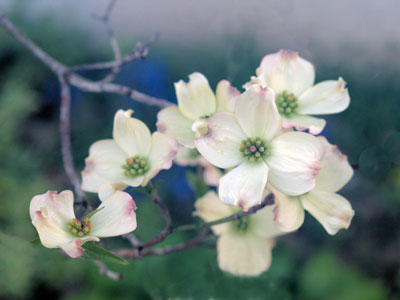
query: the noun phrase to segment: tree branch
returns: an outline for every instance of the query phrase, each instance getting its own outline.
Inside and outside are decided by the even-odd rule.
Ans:
[[[118,281],[122,279],[122,274],[120,273],[114,272],[110,270],[108,270],[104,263],[100,261],[94,261],[94,263],[98,266],[99,270],[98,271],[100,275],[104,275],[115,281]]]
[[[272,193],[271,193],[259,204],[250,208],[248,211],[243,211],[224,218],[219,219],[214,221],[195,224],[182,225],[174,228],[172,228],[171,233],[175,232],[200,229],[228,222],[235,220],[237,220],[247,215],[256,213],[257,211],[262,209],[267,206],[274,204],[273,199],[274,197]]]
[[[144,256],[159,256],[177,252],[202,245],[204,241],[210,238],[214,237],[209,229],[205,229],[200,235],[186,242],[176,245],[171,246],[167,246],[155,249],[143,249],[138,256],[137,249],[121,249],[113,251],[116,255],[123,257],[128,258],[140,259]]]
[[[126,96],[138,102],[152,106],[156,106],[160,108],[164,108],[173,105],[169,101],[142,93],[126,86],[110,83],[96,82],[82,77],[72,72],[68,67],[49,55],[21,33],[6,17],[0,14],[0,25],[45,65],[58,76],[64,78],[69,84],[87,92],[100,93],[104,92],[117,94]]]
[[[112,11],[116,4],[117,0],[111,0],[109,3],[103,16],[99,17],[95,17],[98,19],[103,23],[106,28],[107,34],[109,38],[111,47],[114,54],[114,58],[117,63],[113,68],[111,72],[104,78],[100,81],[103,82],[109,82],[113,81],[116,75],[120,72],[122,64],[122,57],[120,48],[113,29],[110,24],[109,21]]]
[[[59,76],[61,98],[60,109],[60,126],[61,146],[64,169],[66,173],[69,180],[73,186],[76,194],[78,203],[83,203],[87,208],[87,203],[85,199],[85,195],[81,188],[80,181],[77,175],[75,170],[71,148],[70,137],[70,105],[71,99],[70,94],[70,90],[66,82],[63,77]]]

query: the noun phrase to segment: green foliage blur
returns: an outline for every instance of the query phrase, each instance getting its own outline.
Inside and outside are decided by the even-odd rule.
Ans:
[[[46,68],[2,30],[0,32],[0,299],[176,299],[324,299],[375,300],[400,298],[400,171],[399,162],[400,100],[400,70],[387,66],[374,66],[380,74],[379,78],[353,70],[351,60],[337,62],[333,68],[316,46],[312,51],[313,62],[318,66],[317,81],[343,76],[348,83],[352,102],[350,108],[344,113],[327,117],[329,127],[323,132],[348,155],[352,164],[359,164],[360,169],[343,193],[350,201],[356,213],[350,228],[332,237],[308,214],[304,225],[298,232],[279,238],[273,253],[273,262],[269,271],[256,278],[242,278],[223,273],[218,269],[215,249],[202,247],[160,257],[150,257],[132,262],[128,265],[106,264],[110,269],[123,274],[123,279],[117,283],[99,274],[96,265],[90,260],[69,258],[60,251],[31,246],[30,241],[38,237],[29,219],[29,202],[33,196],[51,190],[71,189],[62,168],[58,131],[59,98],[57,80]],[[231,44],[233,54],[227,60],[224,52],[207,52],[199,45],[188,46],[177,56],[173,45],[161,44],[156,45],[149,58],[155,65],[133,62],[133,68],[158,68],[165,73],[165,92],[158,96],[173,97],[173,83],[194,71],[204,72],[214,88],[218,81],[231,74],[231,64],[236,64],[232,83],[239,87],[252,75],[263,55],[278,50],[280,45],[271,45],[271,49],[256,49],[255,41],[243,36],[230,36],[225,39]],[[90,144],[97,140],[111,136],[113,114],[119,108],[132,108],[153,130],[157,111],[123,98],[110,95],[90,95],[72,89],[72,142],[77,168],[81,170]],[[90,33],[72,26],[63,26],[49,17],[33,24],[16,11],[11,18],[29,37],[67,65],[106,59],[111,54],[105,38],[103,43],[90,39]],[[172,170],[173,178],[169,179],[167,172],[160,176],[161,195],[171,209],[173,219],[176,224],[190,222],[196,194],[204,193],[204,184],[196,179],[195,170],[183,170],[175,166]],[[159,232],[164,225],[158,211],[146,197],[139,195],[135,197],[138,207],[138,237],[146,241]],[[104,241],[102,245],[108,249],[129,246],[125,240],[113,238]],[[164,244],[176,244],[191,237],[193,233],[170,236]],[[171,192],[168,187],[173,180],[179,180],[178,192]],[[175,199],[181,190],[186,190],[184,199]],[[88,195],[92,203],[96,205],[96,195]],[[357,51],[348,46],[349,58]],[[132,46],[125,42],[124,51]],[[202,57],[193,61],[192,56]]]

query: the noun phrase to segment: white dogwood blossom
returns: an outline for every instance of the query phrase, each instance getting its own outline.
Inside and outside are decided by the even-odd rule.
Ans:
[[[338,113],[344,111],[349,105],[350,99],[345,81],[341,78],[337,80],[327,80],[314,85],[315,73],[313,65],[309,62],[298,55],[298,53],[286,50],[282,50],[277,53],[267,55],[263,58],[259,67],[256,71],[258,78],[252,78],[252,81],[258,83],[264,87],[269,87],[273,89],[276,94],[276,103],[279,111],[283,119],[283,128],[290,128],[294,127],[299,130],[304,130],[308,129],[311,134],[319,134],[324,128],[326,123],[324,119],[316,118],[308,115],[321,115]]]
[[[147,126],[139,120],[131,117],[133,110],[118,110],[114,118],[113,139],[100,140],[91,145],[89,152],[89,156],[85,161],[86,166],[82,173],[82,189],[89,192],[98,192],[101,185],[105,183],[111,183],[115,188],[122,189],[131,186],[135,187],[140,185],[144,186],[162,169],[169,169],[178,151],[178,144],[174,139],[160,132],[155,132],[151,134]]]
[[[136,205],[130,195],[121,191],[116,191],[111,193],[105,194],[100,193],[100,197],[103,201],[93,215],[89,214],[80,221],[75,216],[73,208],[74,197],[71,191],[67,190],[59,193],[52,191],[48,191],[47,193],[33,197],[30,204],[30,216],[33,224],[38,232],[40,240],[43,246],[49,248],[60,248],[68,255],[73,258],[80,257],[83,253],[82,244],[91,241],[98,242],[100,238],[117,236],[125,234],[135,230],[137,225],[135,211]]]
[[[188,84],[181,80],[175,84],[175,89],[178,102],[178,106],[167,107],[159,112],[157,118],[157,124],[158,131],[162,132],[176,139],[183,146],[193,149],[194,147],[193,141],[195,134],[192,128],[194,122],[203,118],[209,117],[218,111],[232,111],[235,98],[240,94],[237,90],[231,86],[229,82],[225,80],[220,81],[216,89],[216,94],[213,93],[205,76],[200,73],[191,73]]]
[[[197,128],[199,136],[195,140],[195,145],[199,152],[212,164],[223,169],[232,169],[219,180],[219,197],[224,203],[239,206],[245,210],[261,202],[262,195],[267,182],[280,191],[293,196],[302,194],[313,189],[315,185],[315,176],[320,168],[318,164],[324,152],[322,145],[313,135],[301,132],[282,132],[282,121],[275,104],[273,91],[268,88],[263,88],[258,85],[253,85],[236,99],[234,113],[226,112],[219,112],[210,118],[202,120]]]
[[[306,210],[320,222],[329,234],[333,235],[343,228],[347,229],[350,225],[354,212],[349,202],[343,197],[336,193],[347,184],[353,175],[354,171],[348,162],[347,156],[341,153],[337,146],[331,145],[323,136],[317,137],[325,148],[325,154],[320,163],[321,170],[316,177],[316,185],[314,189],[309,192],[299,196],[295,197],[288,196],[272,188],[275,199],[276,206],[275,211],[275,221],[278,228],[282,231],[289,232],[297,229],[302,225],[304,218],[304,210]]]
[[[268,206],[252,214],[242,217],[241,219],[217,225],[211,227],[215,234],[219,236],[217,242],[218,264],[222,270],[236,275],[247,276],[256,276],[268,269],[271,263],[271,253],[275,243],[274,237],[281,234],[274,225],[272,208]],[[240,210],[232,206],[226,205],[221,202],[215,192],[211,191],[196,201],[195,206],[196,210],[194,214],[200,217],[207,222],[214,221],[221,218],[227,217],[239,211]]]

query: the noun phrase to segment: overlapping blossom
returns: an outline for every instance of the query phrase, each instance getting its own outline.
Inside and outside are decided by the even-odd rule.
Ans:
[[[170,168],[178,150],[178,144],[174,139],[162,133],[158,132],[151,133],[145,124],[141,121],[131,117],[132,110],[123,111],[119,110],[116,114],[114,120],[113,139],[101,140],[95,143],[90,147],[89,156],[85,161],[86,166],[82,173],[82,189],[89,192],[98,192],[101,186],[106,183],[110,183],[120,190],[128,186],[136,187],[141,185],[144,186],[162,169],[168,169]]]
[[[335,80],[327,80],[314,85],[315,73],[313,65],[309,62],[299,56],[297,52],[293,52],[288,50],[282,50],[277,53],[267,55],[263,58],[259,67],[256,71],[257,78],[252,78],[252,81],[258,83],[262,86],[272,88],[276,94],[276,102],[280,113],[283,118],[283,128],[290,128],[294,127],[299,130],[304,130],[308,129],[311,134],[318,134],[322,131],[326,124],[325,120],[313,117],[308,115],[321,115],[338,113],[344,111],[348,106],[350,102],[348,91],[345,87],[346,83],[342,78]]]
[[[83,253],[82,244],[91,241],[98,242],[100,238],[117,236],[125,234],[135,230],[137,225],[135,211],[136,205],[130,195],[121,191],[102,193],[98,196],[103,200],[93,215],[86,217],[81,220],[77,220],[73,208],[74,197],[71,191],[67,190],[59,193],[52,191],[48,191],[47,193],[33,197],[30,204],[30,216],[33,224],[37,230],[42,245],[48,248],[60,248],[68,255],[73,258],[80,257]]]
[[[235,99],[240,94],[237,90],[231,86],[229,82],[225,80],[220,81],[216,89],[216,94],[213,93],[205,76],[197,72],[189,75],[189,82],[187,83],[181,80],[175,84],[175,89],[178,102],[178,106],[172,106],[164,109],[159,112],[157,118],[157,126],[158,130],[176,139],[183,146],[193,149],[194,145],[193,140],[196,134],[192,129],[194,122],[211,116],[218,111],[232,111]]]
[[[271,263],[271,253],[275,243],[274,238],[282,233],[274,226],[272,208],[267,206],[253,214],[241,218],[241,219],[213,226],[212,229],[218,237],[217,245],[218,259],[218,265],[222,270],[236,275],[247,276],[256,276],[268,269]],[[196,201],[195,206],[196,210],[194,214],[199,216],[207,222],[214,221],[232,215],[240,210],[232,206],[223,204],[218,198],[215,192],[211,191],[204,196]]]
[[[302,195],[296,197],[288,196],[272,188],[273,193],[277,204],[275,211],[275,222],[278,228],[282,231],[292,231],[297,229],[302,225],[304,218],[304,210],[306,210],[320,222],[329,234],[334,235],[339,230],[343,228],[347,229],[350,225],[354,212],[349,202],[343,197],[336,193],[341,189],[349,182],[354,173],[353,169],[348,162],[347,157],[341,153],[337,146],[331,145],[323,136],[318,137],[325,149],[325,154],[320,163],[321,170],[316,177],[316,185],[314,189]]]
[[[195,146],[205,159],[216,166],[225,169],[232,169],[219,180],[219,197],[224,203],[239,206],[245,210],[254,205],[260,203],[267,182],[275,188],[289,195],[296,196],[307,192],[313,189],[315,185],[315,177],[319,169],[319,162],[324,152],[322,145],[314,136],[301,132],[282,132],[282,121],[275,104],[273,91],[268,88],[263,88],[258,85],[252,85],[236,99],[234,113],[228,112],[219,112],[206,120],[201,120],[201,126],[197,126],[198,136],[195,140]]]

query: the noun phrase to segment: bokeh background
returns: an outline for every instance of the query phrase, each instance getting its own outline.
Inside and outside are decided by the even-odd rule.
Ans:
[[[347,81],[352,105],[343,113],[326,117],[328,125],[322,134],[347,154],[351,163],[360,165],[352,180],[341,193],[349,199],[355,211],[351,227],[332,237],[309,214],[298,232],[279,238],[273,253],[271,270],[256,278],[242,278],[223,273],[218,269],[215,250],[203,247],[161,257],[151,257],[132,262],[127,266],[108,264],[109,269],[125,274],[121,281],[115,282],[97,273],[97,268],[90,260],[70,259],[58,251],[32,247],[29,242],[37,236],[30,222],[28,208],[33,195],[44,193],[49,189],[58,191],[71,188],[63,171],[58,131],[59,89],[57,78],[0,27],[0,299],[328,299],[370,300],[400,299],[400,116],[400,23],[398,16],[400,5],[397,0],[317,1],[195,1],[161,0],[135,1],[119,0],[111,20],[124,52],[129,52],[136,43],[159,31],[162,37],[151,49],[149,57],[144,61],[136,61],[126,66],[116,80],[146,93],[176,101],[173,83],[196,71],[206,74],[213,89],[220,79],[228,79],[239,88],[253,75],[262,57],[283,48],[295,50],[316,65],[316,82],[341,76]],[[93,13],[101,14],[109,1],[43,1],[9,1],[1,2],[0,8],[25,34],[56,58],[69,65],[112,59],[112,54],[103,25],[91,17]],[[92,95],[72,88],[72,145],[77,169],[82,170],[91,142],[111,136],[113,115],[118,108],[130,108],[154,130],[157,110],[114,95]],[[175,225],[192,222],[193,203],[203,188],[195,176],[195,170],[174,166],[172,170],[159,174],[161,194],[170,209]],[[163,220],[150,200],[138,194],[135,198],[138,205],[138,237],[146,241],[164,227]],[[110,249],[127,245],[126,241],[119,239],[107,239],[104,245]],[[170,237],[164,244],[174,244],[189,238],[193,232]],[[105,75],[100,72],[84,73],[94,79]],[[91,201],[96,204],[96,195],[88,195]]]

